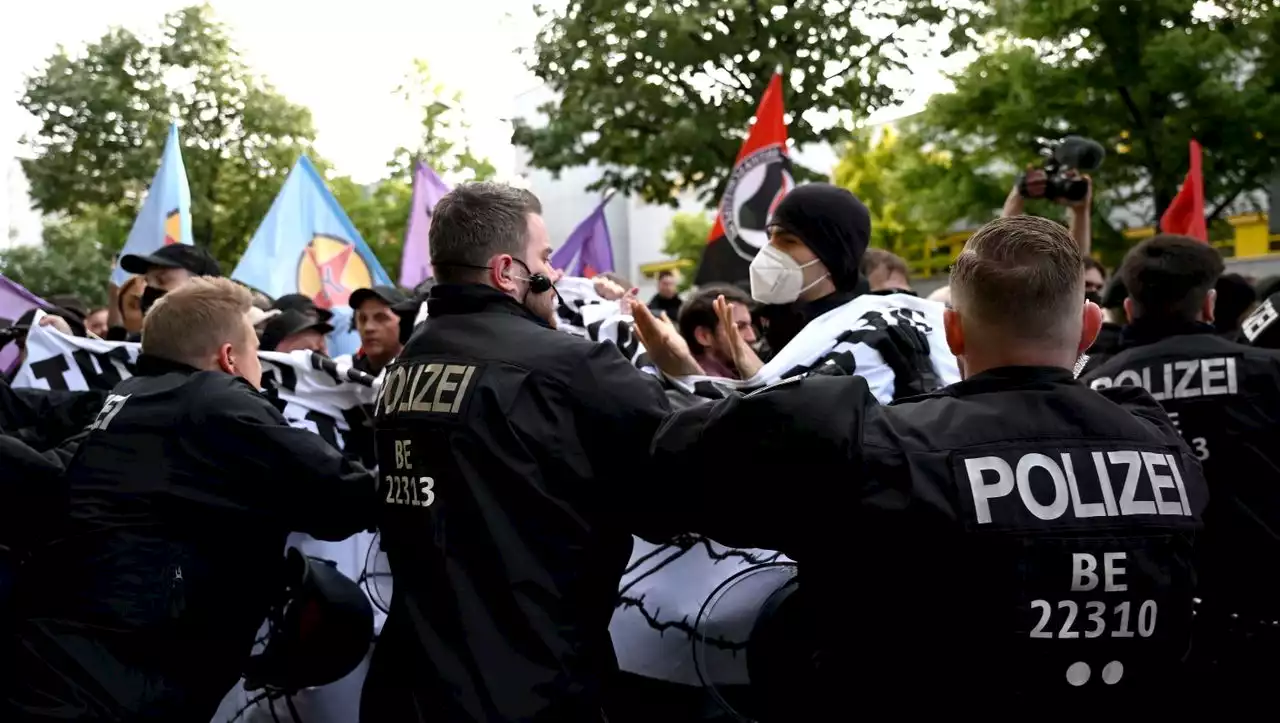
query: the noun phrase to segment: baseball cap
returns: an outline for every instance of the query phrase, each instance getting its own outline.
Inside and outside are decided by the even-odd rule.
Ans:
[[[300,293],[291,293],[279,297],[272,303],[272,308],[284,311],[295,311],[314,316],[325,322],[331,320],[333,313],[329,310],[316,306],[312,299]]]
[[[128,273],[143,274],[155,267],[185,269],[195,275],[208,276],[222,276],[221,270],[217,262],[207,251],[202,248],[186,244],[171,244],[162,247],[150,254],[127,254],[120,259],[121,268]]]
[[[314,330],[325,336],[334,330],[334,327],[301,311],[290,309],[281,312],[267,321],[263,330],[260,341],[260,349],[264,351],[272,351],[287,337],[309,330]]]
[[[372,299],[378,299],[388,306],[393,307],[408,300],[410,296],[402,290],[394,286],[384,286],[380,285],[369,288],[356,289],[349,297],[349,305],[353,310],[357,309],[366,302]]]

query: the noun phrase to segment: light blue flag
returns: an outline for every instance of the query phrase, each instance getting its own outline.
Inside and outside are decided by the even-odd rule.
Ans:
[[[151,183],[145,199],[120,255],[136,254],[147,255],[163,246],[176,243],[193,244],[190,208],[190,191],[180,148],[177,125],[171,124],[159,167]],[[110,280],[118,286],[130,276],[119,265],[118,259]]]
[[[298,292],[312,299],[317,307],[332,310],[335,330],[329,337],[329,353],[334,356],[354,353],[359,347],[358,337],[351,329],[351,311],[347,302],[352,291],[377,285],[392,285],[391,279],[330,192],[310,160],[302,155],[292,170],[231,276],[235,280],[275,297]]]

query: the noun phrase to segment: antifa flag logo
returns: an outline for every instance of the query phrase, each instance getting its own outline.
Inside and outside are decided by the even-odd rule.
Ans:
[[[720,219],[725,238],[740,257],[750,263],[759,249],[768,242],[767,225],[782,197],[794,187],[789,159],[781,146],[771,146],[755,152],[737,166],[726,188]]]
[[[774,74],[758,106],[754,123],[739,152],[731,174],[697,274],[696,283],[700,285],[717,282],[738,283],[748,279],[750,263],[759,249],[767,243],[767,226],[780,199],[794,187],[785,126],[781,75]]]
[[[368,265],[350,242],[331,236],[319,234],[312,238],[300,257],[297,281],[298,292],[312,299],[317,307],[328,309],[347,305],[350,294],[356,289],[372,287],[372,278]]]

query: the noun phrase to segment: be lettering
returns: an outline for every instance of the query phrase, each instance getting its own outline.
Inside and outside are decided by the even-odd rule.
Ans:
[[[1098,572],[1099,563],[1096,556],[1085,553],[1072,553],[1072,578],[1071,591],[1076,592],[1094,591],[1098,586],[1100,581],[1103,582],[1105,592],[1126,592],[1127,584],[1117,580],[1125,574],[1124,563],[1126,559],[1126,552],[1111,552],[1103,554],[1101,581]]]

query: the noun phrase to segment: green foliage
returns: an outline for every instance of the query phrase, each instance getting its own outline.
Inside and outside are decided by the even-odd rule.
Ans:
[[[697,213],[676,213],[664,234],[664,243],[662,251],[666,256],[687,261],[691,264],[681,273],[680,290],[685,290],[691,287],[714,221],[707,214]]]
[[[329,187],[363,238],[369,245],[383,267],[395,279],[398,275],[412,194],[411,184],[398,178],[387,179],[367,187],[361,186],[347,177],[339,177],[329,182]]]
[[[468,144],[467,133],[470,127],[459,109],[463,101],[460,93],[451,93],[441,84],[433,82],[426,61],[416,60],[412,70],[396,93],[422,111],[422,134],[415,148],[398,148],[388,166],[388,177],[368,186],[361,186],[343,175],[329,180],[329,188],[386,270],[394,279],[398,275],[412,197],[412,176],[415,161],[424,161],[441,175],[464,181],[479,181],[491,179],[497,172],[488,159],[477,156]]]
[[[91,207],[75,219],[56,219],[45,222],[42,245],[16,247],[0,252],[0,272],[43,298],[57,294],[73,294],[92,306],[101,306],[107,303],[107,286],[105,282],[112,271],[114,253],[98,239],[127,235],[129,228],[117,215]]]
[[[842,141],[851,122],[900,98],[883,81],[887,73],[903,67],[899,29],[915,25],[923,32],[934,21],[969,17],[955,9],[943,11],[922,0],[879,2],[816,0],[765,3],[754,0],[571,0],[562,12],[537,9],[545,24],[534,45],[530,67],[559,98],[541,109],[548,123],[538,129],[517,120],[512,141],[530,151],[532,165],[555,172],[595,161],[604,173],[589,189],[611,188],[637,194],[649,202],[673,204],[677,192],[694,189],[710,205],[718,198],[760,98],[776,67],[785,68],[785,105],[790,115],[789,136],[795,144]],[[798,181],[826,176],[798,167]],[[884,32],[872,37],[870,27]]]
[[[315,133],[309,111],[288,101],[246,67],[231,42],[226,28],[214,20],[209,6],[188,7],[166,16],[160,40],[151,44],[123,29],[114,29],[76,54],[60,48],[40,72],[27,79],[21,105],[37,117],[42,127],[29,142],[35,157],[23,162],[35,206],[44,212],[74,215],[92,207],[132,220],[158,164],[170,120],[177,120],[182,139],[183,157],[191,189],[194,241],[208,248],[227,269],[233,267],[297,157],[309,150]],[[97,239],[105,247],[115,252],[123,245],[129,225],[123,225],[125,233]]]
[[[1140,3],[1003,0],[989,4],[995,11],[969,34],[982,55],[955,79],[956,92],[933,97],[926,112],[911,122],[915,142],[953,159],[950,168],[925,189],[959,218],[981,223],[996,213],[1018,170],[1040,159],[1035,155],[1036,138],[1056,138],[1072,133],[1095,138],[1107,148],[1108,156],[1095,178],[1094,245],[1114,262],[1127,244],[1109,218],[1121,207],[1145,223],[1155,223],[1174,196],[1187,171],[1189,139],[1196,138],[1204,145],[1206,208],[1213,219],[1242,193],[1262,186],[1280,159],[1280,55],[1274,39],[1280,28],[1280,9],[1274,1],[1246,0],[1199,3],[1192,0],[1146,0]],[[1048,206],[1028,206],[1028,211],[1060,216],[1061,211]]]
[[[927,157],[919,147],[906,143],[890,127],[885,129],[874,142],[870,130],[859,130],[847,144],[833,174],[833,182],[850,190],[866,205],[871,214],[872,235],[870,245],[891,251],[911,263],[921,262],[928,256],[928,237],[945,232],[951,216],[928,214],[936,208],[916,203],[915,186],[908,184],[907,179],[942,171],[941,161]]]
[[[414,60],[414,67],[395,92],[411,104],[421,109],[421,135],[415,148],[398,148],[389,164],[392,179],[402,179],[411,183],[415,161],[423,161],[441,175],[454,177],[459,181],[482,181],[491,179],[497,171],[489,160],[476,155],[466,140],[470,125],[460,110],[464,102],[460,92],[449,92],[444,85],[433,81],[427,61]]]

